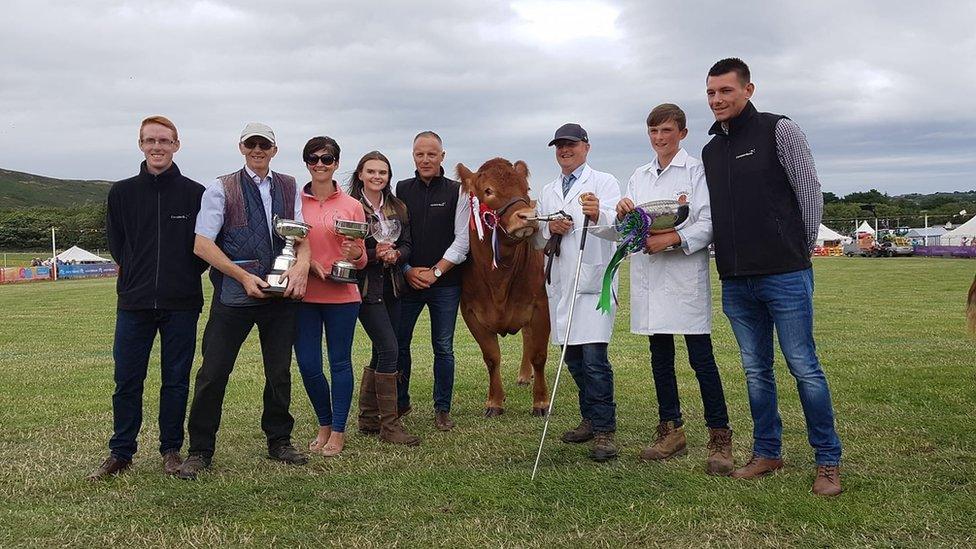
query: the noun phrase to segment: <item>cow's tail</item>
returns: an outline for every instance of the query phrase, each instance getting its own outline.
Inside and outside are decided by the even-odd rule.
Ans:
[[[974,276],[974,280],[968,294],[967,312],[968,324],[969,329],[972,334],[976,334],[976,276]]]

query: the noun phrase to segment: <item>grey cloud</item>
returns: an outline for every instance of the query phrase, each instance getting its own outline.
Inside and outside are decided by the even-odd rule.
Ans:
[[[0,167],[64,177],[117,179],[132,173],[141,157],[136,147],[136,125],[145,114],[164,113],[179,124],[183,146],[176,159],[186,173],[202,181],[233,169],[242,162],[234,144],[244,122],[258,119],[275,127],[282,147],[274,167],[304,178],[299,152],[308,137],[326,132],[343,146],[343,172],[353,167],[359,155],[376,148],[390,155],[398,177],[411,173],[410,140],[418,130],[435,129],[446,139],[448,172],[459,161],[473,168],[494,155],[528,160],[538,187],[556,173],[551,150],[545,146],[556,126],[567,121],[581,122],[593,137],[591,164],[624,180],[650,156],[643,121],[650,108],[663,101],[677,102],[688,112],[690,132],[685,148],[697,156],[712,120],[704,98],[704,75],[715,59],[737,54],[751,64],[757,86],[755,102],[760,109],[788,114],[804,128],[814,149],[825,190],[843,193],[873,186],[892,193],[976,188],[974,115],[964,110],[966,93],[976,85],[975,7],[969,3],[847,2],[707,2],[684,5],[633,1],[605,2],[621,11],[615,23],[619,38],[589,37],[547,45],[524,33],[516,11],[507,2],[166,2],[35,2],[7,1],[5,30],[0,40]],[[573,10],[572,1],[546,4],[554,10]]]

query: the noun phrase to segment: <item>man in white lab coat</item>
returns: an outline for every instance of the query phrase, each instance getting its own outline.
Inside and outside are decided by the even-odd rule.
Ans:
[[[536,244],[540,248],[547,240],[547,290],[551,323],[551,342],[556,345],[564,344],[572,300],[576,299],[572,329],[569,335],[565,362],[578,387],[578,398],[582,420],[579,426],[563,435],[563,442],[581,443],[593,440],[590,458],[597,461],[613,460],[618,454],[613,438],[616,427],[612,369],[608,359],[607,349],[613,327],[615,307],[607,315],[597,309],[604,271],[614,252],[614,242],[591,236],[587,238],[581,266],[578,297],[573,292],[585,214],[594,225],[609,225],[614,219],[614,206],[620,198],[620,186],[615,176],[592,169],[585,161],[590,148],[587,132],[577,124],[565,124],[557,130],[549,146],[554,146],[561,173],[545,187],[539,200],[539,211],[546,213],[563,211],[571,216],[571,220],[550,221],[537,235]]]
[[[727,476],[733,469],[731,432],[721,379],[714,358],[711,340],[711,306],[708,247],[712,239],[709,195],[702,164],[681,148],[680,142],[687,134],[685,113],[675,104],[662,104],[653,109],[647,119],[648,136],[656,156],[651,162],[637,168],[628,183],[624,197],[617,205],[617,218],[621,219],[638,205],[654,200],[670,199],[689,203],[689,218],[675,230],[649,236],[645,243],[645,253],[631,255],[631,332],[648,336],[652,369],[659,411],[656,441],[640,454],[643,460],[662,460],[686,453],[686,442],[675,374],[674,334],[684,334],[690,362],[698,380],[709,434],[707,469],[708,474]]]

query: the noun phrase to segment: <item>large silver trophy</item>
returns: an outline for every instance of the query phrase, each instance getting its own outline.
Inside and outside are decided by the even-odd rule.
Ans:
[[[294,246],[296,238],[303,238],[307,236],[311,226],[305,223],[294,220],[281,218],[275,214],[272,221],[273,230],[285,240],[285,245],[280,255],[274,259],[272,269],[265,279],[270,285],[262,290],[266,293],[282,295],[287,287],[287,279],[283,278],[282,274],[296,262]]]
[[[651,220],[648,230],[655,233],[673,231],[687,219],[689,214],[689,205],[685,202],[675,200],[664,199],[646,202],[637,206],[645,212]],[[663,251],[670,251],[680,249],[680,245],[671,245]]]
[[[356,239],[362,239],[371,235],[370,223],[340,219],[336,218],[334,222],[334,230],[335,234]],[[338,282],[357,283],[357,270],[354,264],[343,258],[340,258],[333,263],[331,270],[331,279]]]

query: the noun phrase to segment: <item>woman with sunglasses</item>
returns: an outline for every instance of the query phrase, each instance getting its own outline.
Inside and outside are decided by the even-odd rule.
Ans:
[[[363,302],[359,312],[359,319],[372,342],[372,356],[369,365],[364,368],[359,397],[359,431],[365,434],[378,434],[381,440],[389,443],[413,446],[420,444],[420,439],[406,432],[399,418],[397,407],[397,361],[398,345],[395,327],[399,324],[401,292],[407,287],[401,269],[409,257],[411,244],[406,205],[393,195],[390,189],[392,170],[389,160],[380,152],[373,151],[363,156],[350,179],[350,196],[359,200],[368,218],[375,223],[391,220],[399,221],[401,232],[394,243],[378,242],[373,236],[366,239],[367,267],[359,271],[359,288]]]
[[[328,270],[335,261],[344,258],[361,270],[366,264],[367,257],[363,241],[338,236],[334,230],[334,221],[338,219],[364,222],[366,218],[361,204],[340,189],[332,177],[339,166],[340,147],[332,137],[318,136],[309,140],[302,153],[311,177],[302,192],[302,211],[304,219],[311,227],[307,237],[311,253],[310,271],[315,275],[309,278],[304,299],[300,305],[296,320],[295,352],[303,382],[318,419],[319,429],[317,436],[309,445],[310,450],[328,456],[338,455],[344,447],[346,421],[351,404],[354,383],[351,357],[353,337],[361,300],[358,288],[352,284],[332,280]],[[331,382],[331,392],[323,370],[322,341],[324,327]]]

